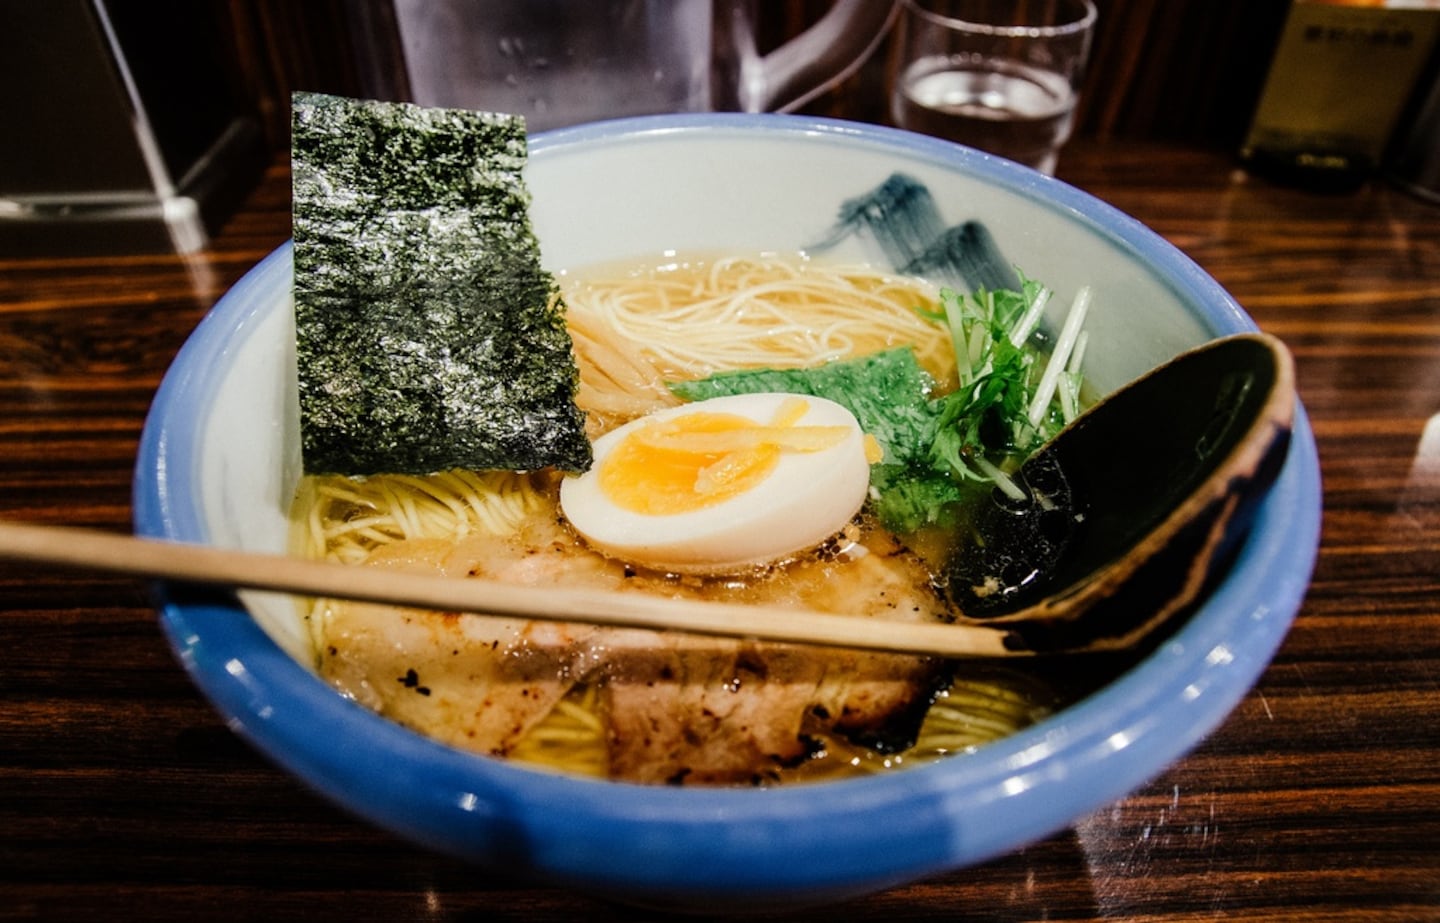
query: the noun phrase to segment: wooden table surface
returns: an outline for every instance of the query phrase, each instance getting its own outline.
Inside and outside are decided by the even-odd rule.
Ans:
[[[1309,596],[1275,662],[1224,725],[1191,754],[1143,788],[1056,836],[998,860],[828,909],[827,920],[1197,920],[1440,921],[1440,209],[1378,182],[1351,194],[1323,194],[1278,188],[1242,174],[1225,155],[1167,147],[1074,143],[1061,160],[1061,176],[1150,224],[1209,271],[1296,354],[1300,392],[1318,438],[1326,493],[1322,547]],[[142,581],[0,563],[0,920],[445,919],[552,921],[654,919],[568,891],[526,887],[409,846],[334,809],[239,741],[192,687],[161,637]],[[204,254],[19,260],[0,255],[0,516],[127,530],[131,471],[143,418],[161,375],[192,328],[228,285],[289,235],[287,167],[277,164]]]

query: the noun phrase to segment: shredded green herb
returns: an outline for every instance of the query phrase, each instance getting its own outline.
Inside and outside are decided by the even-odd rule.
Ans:
[[[939,420],[928,453],[933,464],[963,479],[1009,485],[1003,474],[1006,464],[1023,458],[1055,435],[1078,411],[1079,367],[1068,368],[1060,349],[1073,350],[1064,333],[1046,365],[1039,364],[1046,357],[1030,343],[1052,292],[1034,280],[1022,279],[1022,291],[980,290],[967,296],[946,288],[941,294],[941,311],[925,315],[949,328],[956,358],[959,383],[954,391],[940,399]],[[1083,322],[1083,312],[1088,306],[1088,289],[1075,301],[1082,314],[1067,320],[1066,331]]]

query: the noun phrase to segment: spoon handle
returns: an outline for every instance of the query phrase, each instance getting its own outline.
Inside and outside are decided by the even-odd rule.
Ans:
[[[1006,648],[1007,631],[969,624],[909,623],[788,608],[708,602],[584,589],[511,585],[483,579],[455,579],[136,537],[93,530],[0,521],[0,558],[200,584],[281,592],[452,612],[586,623],[605,626],[678,631],[703,635],[808,644],[952,658],[1017,656],[1025,653]]]

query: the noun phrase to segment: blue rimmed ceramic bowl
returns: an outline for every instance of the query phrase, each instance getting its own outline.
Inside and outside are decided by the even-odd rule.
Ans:
[[[1287,464],[1232,569],[1187,622],[1142,660],[1094,693],[1021,733],[967,755],[874,778],[773,789],[680,789],[591,781],[538,771],[448,748],[391,723],[335,693],[309,667],[309,641],[289,600],[260,594],[202,596],[162,590],[162,624],[186,669],[235,730],[320,793],[386,829],[491,869],[646,904],[714,910],[838,900],[983,861],[1050,834],[1146,782],[1211,732],[1256,681],[1286,632],[1308,584],[1319,534],[1320,484],[1313,438],[1301,408]],[[1138,222],[1065,184],[966,148],[884,128],[787,116],[701,115],[622,120],[557,131],[534,138],[527,175],[545,265],[554,270],[675,250],[834,248],[842,256],[894,263],[906,235],[864,217],[907,205],[896,189],[924,200],[918,227],[983,228],[994,251],[1064,295],[1087,283],[1095,292],[1088,363],[1090,380],[1106,391],[1204,338],[1256,329],[1230,296],[1190,260]],[[288,245],[275,252],[232,288],[194,333],[163,382],[145,429],[134,482],[137,531],[149,536],[275,552],[287,546],[287,506],[300,471],[290,293],[291,253]]]

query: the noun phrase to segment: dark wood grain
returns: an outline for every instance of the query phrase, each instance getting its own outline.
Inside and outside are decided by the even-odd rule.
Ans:
[[[1320,445],[1326,500],[1321,556],[1304,609],[1270,669],[1218,731],[1150,784],[1054,837],[987,864],[829,909],[828,920],[1424,921],[1440,917],[1440,444],[1419,453],[1426,428],[1440,415],[1440,210],[1380,184],[1329,197],[1271,186],[1238,173],[1226,156],[1177,147],[1080,141],[1063,154],[1061,176],[1144,220],[1198,261],[1296,352],[1300,389]],[[143,583],[0,564],[0,920],[437,919],[576,922],[657,918],[571,893],[497,878],[398,841],[335,810],[238,741],[194,690],[157,631]],[[206,252],[193,257],[147,256],[0,262],[0,515],[121,530],[129,525],[130,471],[148,402],[174,352],[227,285],[289,235],[288,172],[278,165]]]

